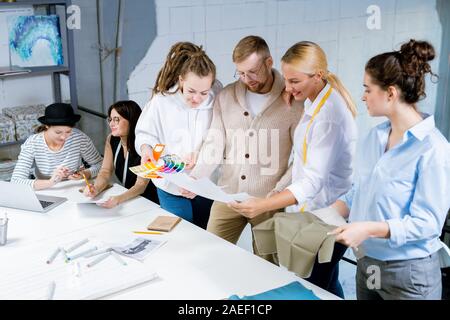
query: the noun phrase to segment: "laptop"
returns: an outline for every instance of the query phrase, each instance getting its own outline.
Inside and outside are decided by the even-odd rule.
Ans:
[[[67,198],[52,196],[37,195],[31,186],[3,181],[0,181],[0,207],[4,207],[39,212],[46,213],[67,200]]]

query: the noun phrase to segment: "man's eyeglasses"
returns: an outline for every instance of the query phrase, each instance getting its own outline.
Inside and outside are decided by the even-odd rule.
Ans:
[[[113,123],[117,125],[118,123],[119,125],[120,119],[119,117],[109,117],[108,116],[107,121],[108,124],[112,122],[111,121],[113,121]]]
[[[265,64],[266,59],[264,59],[261,64],[257,71],[253,71],[243,72],[236,70],[234,76],[234,77],[236,80],[240,79],[244,79],[244,77],[248,77],[246,78],[253,80],[257,80],[262,69]]]

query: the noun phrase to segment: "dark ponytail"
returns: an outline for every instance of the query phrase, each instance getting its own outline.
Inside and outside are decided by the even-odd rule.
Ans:
[[[428,72],[433,76],[437,77],[432,71],[429,62],[435,58],[435,51],[432,45],[425,41],[417,41],[412,38],[409,42],[402,45],[399,51],[389,52],[378,55],[370,59],[366,65],[365,70],[375,84],[379,85],[384,91],[390,86],[397,86],[401,91],[401,100],[409,104],[414,104],[426,97],[425,88],[425,76]]]

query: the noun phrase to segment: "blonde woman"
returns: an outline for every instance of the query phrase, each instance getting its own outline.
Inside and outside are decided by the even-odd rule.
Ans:
[[[214,99],[221,88],[220,82],[216,81],[216,69],[214,64],[206,54],[201,47],[189,42],[179,42],[172,46],[165,63],[158,75],[153,91],[153,97],[143,110],[136,127],[136,150],[141,157],[143,163],[152,159],[152,148],[157,144],[165,144],[165,154],[174,154],[184,158],[187,163],[187,173],[195,165],[195,156],[202,144],[211,123]],[[188,198],[181,195],[191,196],[178,187],[164,179],[153,179],[158,195],[161,207],[172,213],[205,229],[209,218],[212,201],[201,197]]]
[[[354,117],[356,113],[356,107],[348,92],[337,77],[329,71],[326,56],[323,50],[316,43],[304,41],[296,44],[289,49],[282,58],[282,70],[285,81],[287,95],[296,100],[305,100],[305,112],[296,129],[294,140],[294,155],[292,184],[283,191],[266,199],[254,198],[242,203],[230,203],[230,207],[247,217],[253,218],[265,212],[288,207],[286,211],[291,212],[310,211],[329,206],[351,188],[352,164],[357,133]],[[337,242],[331,263],[320,264],[316,262],[310,278],[308,280],[329,291],[343,297],[343,293],[338,281],[338,262],[345,252],[346,247]]]

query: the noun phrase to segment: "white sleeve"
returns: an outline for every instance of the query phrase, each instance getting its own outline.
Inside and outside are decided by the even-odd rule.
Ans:
[[[146,105],[143,111],[138,120],[135,130],[135,148],[137,153],[141,156],[141,147],[145,144],[153,147],[160,142],[160,131],[161,125],[160,116],[158,112],[157,101],[159,98],[158,96],[154,96]]]
[[[313,200],[323,187],[325,179],[329,176],[330,170],[334,160],[339,154],[340,146],[344,140],[342,136],[343,132],[341,125],[331,122],[318,122],[311,130],[311,139],[307,149],[307,161],[304,167],[304,176],[300,179],[288,187],[287,189],[291,191],[295,197],[300,206],[307,202]],[[303,139],[300,145],[303,146]]]

